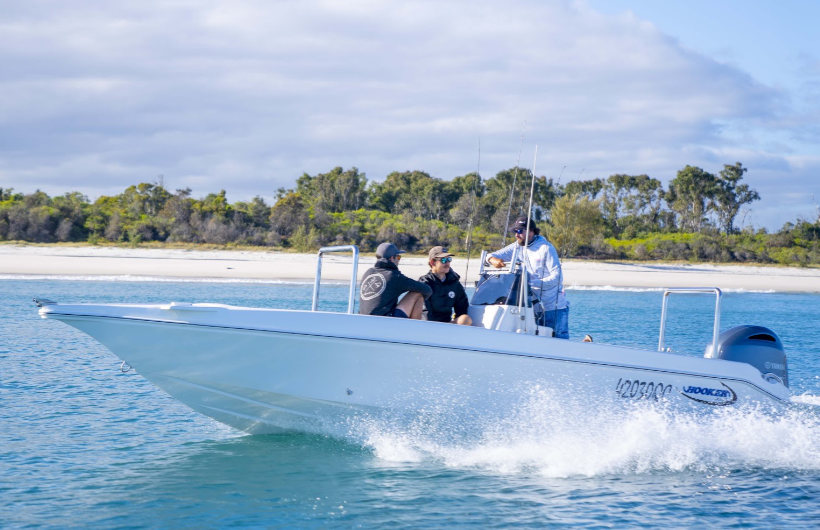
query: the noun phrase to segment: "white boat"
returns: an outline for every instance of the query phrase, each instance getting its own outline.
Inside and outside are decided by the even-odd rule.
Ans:
[[[350,246],[325,248],[319,251],[312,311],[247,308],[219,304],[170,302],[162,305],[114,304],[65,304],[36,299],[41,317],[59,320],[90,335],[159,388],[200,413],[250,434],[294,430],[334,434],[359,418],[390,414],[410,415],[455,403],[474,417],[501,416],[514,409],[533,386],[552,389],[559,396],[626,403],[643,402],[700,408],[784,405],[789,399],[786,358],[780,339],[769,329],[744,325],[719,334],[720,289],[702,289],[716,294],[714,337],[703,358],[664,352],[664,331],[667,299],[676,289],[664,292],[659,352],[599,343],[572,342],[547,336],[551,330],[535,325],[531,307],[515,296],[520,271],[481,271],[482,280],[471,300],[470,313],[475,324],[470,326],[355,314],[357,248]],[[340,251],[353,252],[353,267],[347,313],[317,311],[323,254]]]

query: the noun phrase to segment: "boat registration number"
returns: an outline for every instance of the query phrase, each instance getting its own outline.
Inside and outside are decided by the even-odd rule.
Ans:
[[[657,400],[668,397],[674,387],[670,384],[665,384],[661,382],[645,381],[620,378],[616,386],[615,391],[621,398],[630,399],[650,399]]]

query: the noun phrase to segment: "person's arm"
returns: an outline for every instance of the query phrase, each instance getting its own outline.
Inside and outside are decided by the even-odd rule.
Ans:
[[[426,301],[432,294],[432,290],[430,286],[426,284],[412,279],[400,273],[399,273],[398,277],[402,283],[399,284],[402,291],[419,292],[424,298]]]
[[[487,261],[491,265],[496,268],[501,268],[505,266],[507,261],[511,259],[513,255],[515,246],[519,244],[516,241],[497,251],[490,254]]]
[[[505,261],[498,257],[492,256],[491,255],[488,259],[488,263],[495,268],[501,268],[505,266]]]
[[[432,288],[433,286],[430,281],[426,274],[422,276],[417,280],[421,283],[430,287],[432,293]],[[431,297],[425,298],[424,302],[425,306],[425,311],[429,313],[432,310],[431,305],[432,295]]]
[[[460,283],[456,283],[457,286],[456,291],[456,296],[454,306],[455,316],[456,318],[460,316],[468,313],[469,301],[464,288]]]

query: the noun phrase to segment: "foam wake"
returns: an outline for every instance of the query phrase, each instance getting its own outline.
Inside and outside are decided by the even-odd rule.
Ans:
[[[820,407],[820,396],[814,395],[807,393],[806,393],[792,397],[792,402],[801,404],[805,404],[812,405]]]
[[[739,469],[820,470],[820,414],[815,410],[786,410],[776,414],[758,410],[710,409],[708,413],[684,413],[649,405],[616,409],[563,401],[544,389],[535,388],[524,403],[507,418],[491,420],[480,426],[475,437],[452,436],[455,414],[444,414],[438,418],[423,414],[404,426],[376,421],[365,422],[362,441],[382,460],[397,462],[438,461],[449,467],[473,468],[500,473],[529,473],[552,477],[589,476],[694,470],[710,472]]]

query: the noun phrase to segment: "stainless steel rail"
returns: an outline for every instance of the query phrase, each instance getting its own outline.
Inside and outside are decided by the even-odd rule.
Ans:
[[[513,272],[516,265],[521,265],[518,261],[519,255],[521,251],[519,247],[514,247],[512,258],[507,262],[507,266],[499,269],[489,266],[488,260],[490,253],[486,250],[482,250],[480,261],[479,276],[486,272],[502,273],[503,272]]]
[[[323,254],[327,253],[346,252],[352,252],[352,271],[350,283],[348,307],[347,314],[353,314],[355,306],[355,298],[357,283],[357,273],[359,257],[359,251],[357,245],[344,245],[338,246],[323,247],[319,249],[317,257],[317,265],[311,311],[316,311],[318,306],[321,279],[322,263]]]
[[[668,296],[675,293],[698,294],[707,294],[712,293],[716,295],[713,329],[712,348],[713,356],[717,356],[717,345],[720,329],[720,304],[722,292],[719,288],[668,288],[664,290],[662,306],[658,351],[664,351],[665,347],[665,327],[667,312]]]
[[[484,269],[487,264],[486,263],[488,252],[487,250],[482,250],[481,253],[480,260],[479,273],[479,277],[484,273]]]

